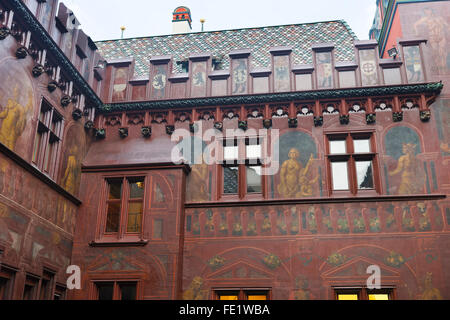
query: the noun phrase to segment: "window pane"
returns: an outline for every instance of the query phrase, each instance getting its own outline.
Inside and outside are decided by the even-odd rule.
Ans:
[[[387,294],[369,294],[368,297],[369,295],[369,300],[389,300],[389,295]]]
[[[356,164],[357,177],[358,189],[372,189],[374,188],[373,177],[372,162],[370,161],[357,161]]]
[[[261,157],[262,152],[261,151],[261,145],[247,145],[246,148],[246,157],[250,159],[260,159]]]
[[[357,153],[370,153],[371,151],[370,143],[370,139],[365,139],[361,140],[354,140],[354,152]]]
[[[345,154],[346,152],[346,140],[331,140],[330,143],[330,154]]]
[[[141,226],[142,216],[143,206],[142,202],[130,202],[128,208],[128,217],[127,232],[134,233],[136,233],[141,231]]]
[[[111,202],[113,203],[108,203],[107,220],[106,227],[106,232],[118,232],[119,228],[120,214],[121,206],[119,202]]]
[[[267,296],[265,295],[248,295],[248,300],[267,300]]]
[[[219,300],[238,300],[238,295],[220,295]]]
[[[333,188],[335,190],[348,190],[349,188],[348,177],[348,173],[347,162],[332,162],[331,164],[332,168]]]
[[[250,167],[246,167],[247,192],[250,193],[261,193],[262,191],[261,166],[252,166]]]
[[[98,285],[97,283],[98,293],[98,300],[113,300],[113,297],[114,283],[99,283]]]
[[[358,300],[358,294],[338,294],[338,300]]]
[[[140,179],[138,180],[131,181],[129,182],[130,188],[130,198],[133,199],[140,199],[144,197],[144,179]]]
[[[8,279],[2,278],[0,278],[0,300],[2,300],[6,298],[6,294],[8,282]]]
[[[224,160],[238,160],[239,153],[238,148],[238,146],[225,146],[224,149]]]
[[[238,167],[224,167],[224,194],[237,194],[238,192]]]
[[[33,146],[33,151],[32,162],[37,163],[38,159],[38,156],[40,144],[42,138],[42,134],[38,132],[37,133],[35,139],[34,148]]]
[[[121,199],[122,189],[122,181],[113,181],[109,182],[109,199]]]
[[[125,284],[120,284],[121,298],[121,300],[136,300],[136,284],[134,283],[127,283]]]

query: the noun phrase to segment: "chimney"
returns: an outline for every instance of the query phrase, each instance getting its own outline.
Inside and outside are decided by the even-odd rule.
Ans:
[[[186,7],[182,6],[176,8],[173,13],[173,18],[172,22],[173,28],[172,34],[177,34],[190,33],[192,30],[192,19],[190,9]]]

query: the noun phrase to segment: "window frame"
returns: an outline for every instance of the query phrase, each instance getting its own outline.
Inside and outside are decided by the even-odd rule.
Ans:
[[[15,281],[16,271],[5,266],[1,264],[0,265],[0,279],[3,279],[5,283],[3,287],[1,288],[0,289],[0,300],[11,300],[13,296],[13,291],[15,283]]]
[[[358,294],[358,301],[363,300],[369,300],[369,294],[388,294],[388,300],[396,300],[395,289],[397,289],[393,286],[383,286],[379,289],[369,289],[366,287],[359,286],[361,287],[333,287],[334,300],[339,301],[339,294]]]
[[[53,180],[56,180],[57,176],[63,143],[63,138],[65,125],[65,121],[63,116],[49,101],[42,97],[39,111],[39,115],[37,121],[37,126],[33,142],[32,159],[32,163],[37,169],[45,174]]]
[[[142,242],[144,233],[145,215],[149,194],[148,189],[149,179],[148,174],[140,173],[135,173],[133,174],[108,175],[102,176],[103,184],[103,191],[101,204],[99,207],[101,220],[98,223],[98,239],[102,242]],[[129,214],[128,210],[130,202],[137,202],[137,200],[142,200],[141,227],[139,232],[128,232],[128,218]],[[107,232],[108,206],[109,202],[116,202],[120,203],[119,223],[117,232]],[[130,181],[135,179],[142,179],[144,183],[143,195],[142,199],[130,199]],[[122,181],[121,195],[120,199],[109,200],[110,181]]]
[[[238,299],[235,301],[246,301],[244,300],[250,301],[248,298],[250,294],[255,295],[265,295],[267,300],[272,300],[271,292],[272,293],[271,288],[214,288],[212,294],[213,300],[226,301],[224,300],[220,300],[220,297],[227,294],[232,295],[237,295]],[[253,302],[257,300],[252,300]],[[259,300],[262,301],[264,300]]]
[[[372,130],[368,131],[330,132],[325,132],[325,146],[327,165],[327,172],[328,190],[330,195],[343,196],[376,196],[381,194],[381,188],[380,173],[378,157],[376,146],[375,132]],[[372,170],[373,188],[367,189],[360,189],[358,185],[358,179],[356,167],[356,162],[371,161],[372,163]],[[332,163],[334,162],[343,162],[347,163],[347,168],[348,190],[334,190]],[[345,139],[346,153],[331,153],[330,141],[341,141]],[[355,152],[354,147],[354,140],[369,140],[370,152]]]
[[[261,192],[248,192],[247,175],[247,169],[251,167],[261,167],[261,171],[264,167],[262,159],[264,154],[264,138],[255,136],[239,136],[241,137],[228,138],[224,138],[219,142],[220,150],[219,155],[218,190],[218,199],[225,200],[260,200],[266,198],[266,178],[261,174]],[[224,191],[224,167],[233,167],[238,169],[238,189],[236,194],[226,194]],[[238,147],[238,152],[237,159],[233,160],[225,160],[225,147],[230,147],[232,146]],[[247,152],[247,147],[252,145],[259,145],[261,150],[260,157],[248,157]]]
[[[136,288],[135,298],[134,301],[141,300],[142,298],[142,279],[138,278],[121,276],[108,278],[103,276],[100,278],[91,280],[90,300],[99,300],[99,290],[98,288],[99,284],[111,283],[113,286],[113,291],[112,300],[121,300],[122,294],[120,286],[124,284],[135,284]]]

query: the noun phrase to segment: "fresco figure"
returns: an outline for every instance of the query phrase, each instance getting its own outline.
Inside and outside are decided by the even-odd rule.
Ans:
[[[416,145],[412,143],[403,144],[402,150],[403,154],[398,160],[397,167],[394,171],[389,172],[390,177],[401,174],[401,181],[400,185],[398,189],[398,194],[412,194],[421,193],[423,189],[423,182],[418,174],[420,166],[415,154]]]
[[[77,182],[80,170],[77,159],[78,155],[78,149],[75,144],[69,151],[69,155],[67,161],[67,165],[62,181],[62,185],[64,189],[70,193],[75,194],[76,190]]]
[[[424,282],[424,290],[420,298],[422,300],[442,300],[442,297],[440,292],[439,289],[433,287],[432,278],[432,274],[431,272],[427,272]]]
[[[183,295],[183,299],[186,300],[207,300],[208,290],[202,290],[202,285],[203,287],[204,282],[202,278],[197,276],[192,281],[188,289],[184,291]]]
[[[300,173],[303,168],[301,163],[299,160],[300,154],[298,150],[292,147],[288,155],[289,159],[282,164],[280,176],[280,183],[278,186],[278,191],[281,196],[288,198],[295,198],[299,190],[299,179]]]
[[[18,138],[21,136],[25,129],[27,118],[28,113],[32,110],[33,104],[33,99],[32,90],[28,91],[28,102],[25,107],[21,105],[18,101],[19,95],[19,90],[17,85],[14,89],[14,95],[13,99],[9,99],[6,106],[0,113],[0,119],[4,119],[3,120],[0,130],[0,142],[10,149],[14,151]]]
[[[435,65],[439,72],[446,72],[447,68],[447,47],[446,30],[450,30],[450,26],[443,17],[437,16],[432,8],[425,8],[423,17],[414,23],[414,28],[416,35],[426,35],[429,43],[432,49],[433,60]],[[425,28],[426,32],[423,31]]]
[[[201,163],[192,165],[192,169],[189,178],[188,186],[187,190],[188,194],[187,196],[190,201],[199,202],[208,201],[208,197],[209,193],[207,184],[209,175],[208,165],[203,162],[202,155],[199,155],[196,163]]]
[[[301,170],[300,169],[299,179],[300,189],[298,193],[297,192],[297,197],[309,197],[313,196],[313,185],[318,182],[319,176],[313,177],[312,174],[311,166],[314,160],[314,157],[312,153],[311,156],[305,168]]]

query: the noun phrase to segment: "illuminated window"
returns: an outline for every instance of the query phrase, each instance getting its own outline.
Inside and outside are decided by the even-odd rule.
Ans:
[[[270,300],[270,291],[267,289],[221,289],[214,291],[215,299],[218,300],[230,301],[235,300],[250,300],[254,301],[261,300]]]
[[[385,288],[377,290],[370,290],[366,288],[335,288],[335,299],[338,300],[393,300],[393,288]]]

